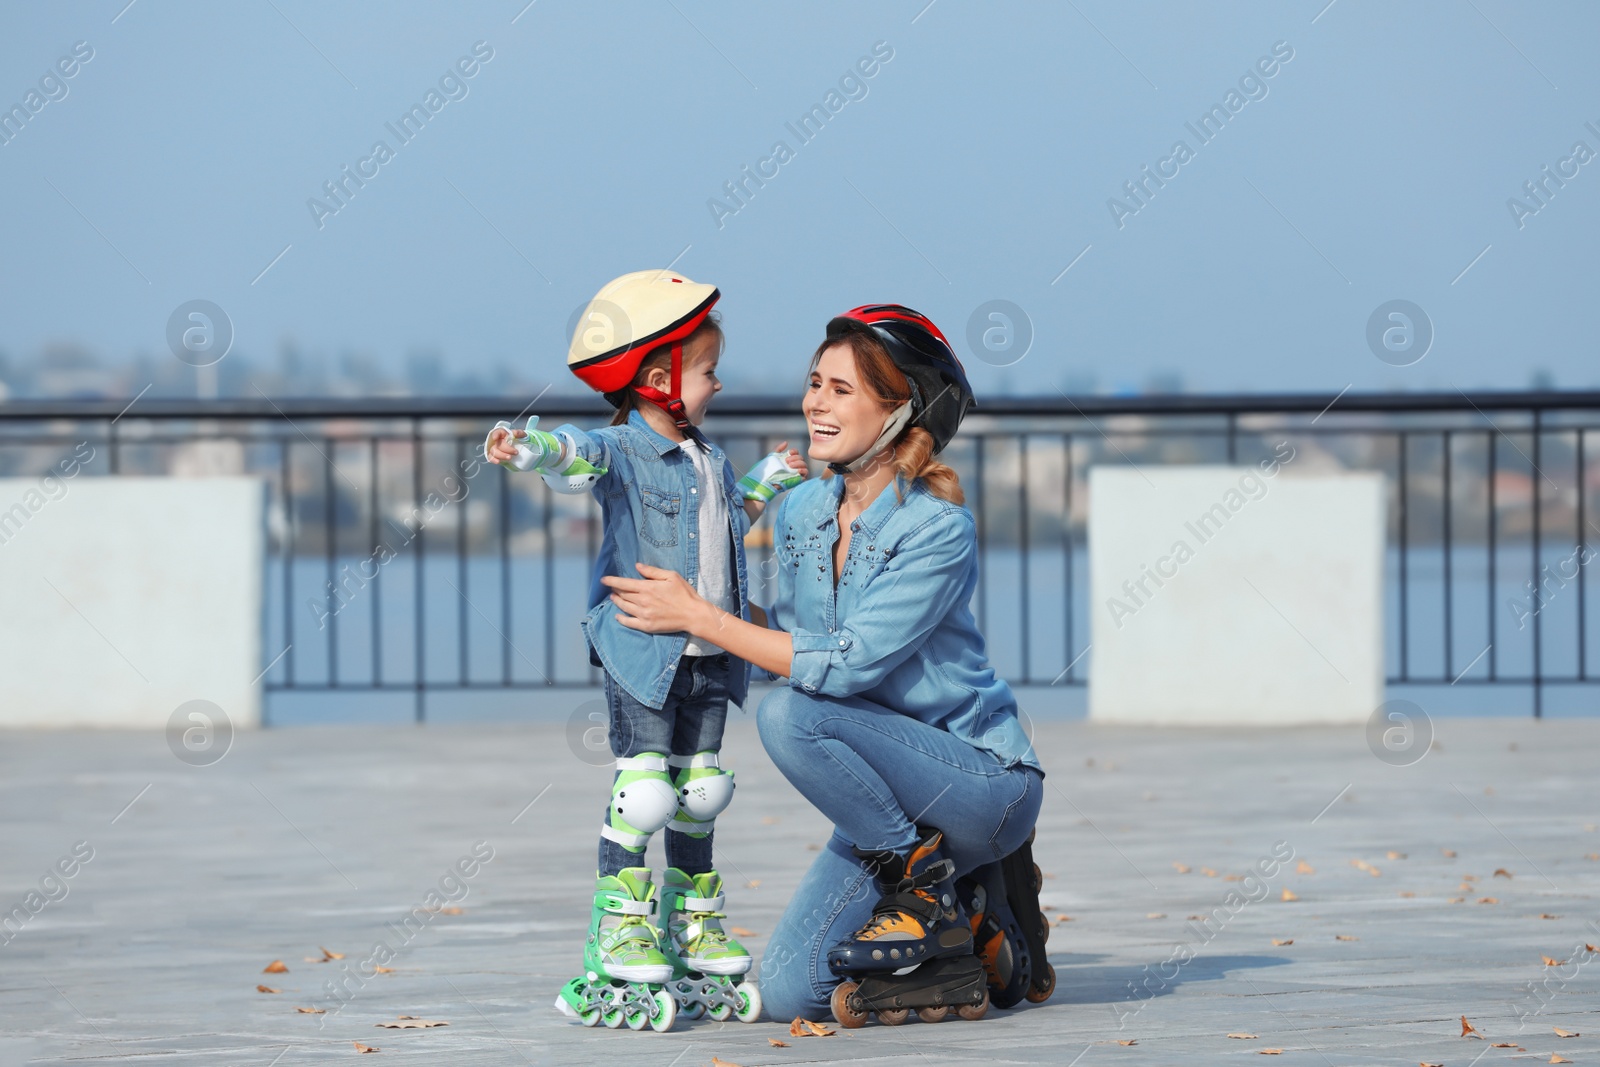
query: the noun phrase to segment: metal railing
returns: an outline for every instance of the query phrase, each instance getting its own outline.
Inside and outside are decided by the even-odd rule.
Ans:
[[[1017,685],[1084,684],[1089,612],[1085,543],[1088,469],[1099,464],[1254,463],[1289,441],[1303,470],[1381,470],[1388,481],[1387,681],[1392,685],[1513,685],[1529,687],[1537,717],[1548,685],[1591,684],[1587,578],[1598,468],[1586,456],[1600,421],[1600,392],[1339,395],[1001,398],[983,401],[943,457],[958,471],[977,522],[983,562],[974,606],[998,672]],[[480,461],[486,428],[520,406],[509,400],[267,399],[256,401],[29,401],[0,404],[0,475],[35,475],[85,443],[95,452],[84,468],[92,475],[256,474],[269,485],[264,657],[266,689],[273,700],[303,693],[407,693],[421,722],[429,693],[596,685],[578,626],[599,541],[598,508],[590,498],[555,495],[537,478],[508,477]],[[804,432],[795,398],[723,397],[706,427],[739,465]],[[610,412],[598,398],[545,398],[536,405],[544,424],[604,425]],[[748,539],[754,599],[769,600],[774,569],[769,524],[763,521]]]

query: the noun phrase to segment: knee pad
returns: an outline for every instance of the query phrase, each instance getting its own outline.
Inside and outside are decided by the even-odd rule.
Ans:
[[[668,825],[678,811],[678,794],[669,775],[667,757],[656,753],[644,753],[639,756],[619,758],[607,820],[601,831],[602,836],[618,843],[631,851],[642,852],[655,832]]]
[[[735,786],[733,773],[721,769],[719,753],[703,752],[692,756],[673,756],[668,761],[678,769],[674,779],[679,813],[670,825],[671,829],[689,833],[702,834],[710,832],[716,818],[731,802]]]

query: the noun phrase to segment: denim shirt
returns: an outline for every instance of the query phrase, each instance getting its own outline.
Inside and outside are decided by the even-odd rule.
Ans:
[[[749,619],[747,574],[743,538],[751,526],[731,467],[721,449],[713,446],[710,465],[721,470],[721,486],[700,486],[693,463],[679,445],[653,430],[638,411],[632,412],[626,424],[585,431],[568,423],[552,431],[571,436],[582,459],[607,470],[591,488],[603,511],[603,542],[591,576],[588,611],[581,624],[595,659],[622,688],[649,707],[660,708],[666,700],[689,636],[684,633],[650,634],[623,626],[615,617],[620,611],[608,598],[611,591],[599,581],[604,575],[639,578],[635,562],[677,571],[693,586],[699,573],[697,493],[718,490],[727,497],[736,594],[741,618]],[[743,707],[748,689],[749,665],[730,654],[729,699]]]
[[[978,554],[974,518],[966,508],[934,496],[920,481],[909,484],[898,475],[853,523],[849,548],[835,589],[833,581],[833,553],[839,537],[837,518],[844,480],[840,477],[806,481],[784,496],[775,518],[774,536],[779,564],[777,600],[768,614],[770,628],[788,631],[794,638],[790,685],[811,694],[840,697],[857,695],[945,730],[977,748],[990,751],[1006,766],[1040,766],[1019,720],[1014,693],[987,663],[984,641],[969,606],[977,580]]]

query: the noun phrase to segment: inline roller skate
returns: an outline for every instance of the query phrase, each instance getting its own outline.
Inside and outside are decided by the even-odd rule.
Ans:
[[[981,1019],[988,1010],[989,994],[983,964],[974,953],[973,930],[964,917],[954,882],[954,863],[941,855],[942,835],[938,830],[918,830],[923,835],[908,854],[855,849],[856,855],[873,869],[881,894],[866,925],[829,951],[828,962],[833,973],[845,979],[831,997],[831,1011],[841,1027],[861,1027],[872,1012],[886,1025],[902,1024],[913,1009],[923,1022],[941,1022],[953,1008],[963,1019]]]
[[[1049,998],[1055,987],[1055,973],[1045,953],[1051,927],[1038,904],[1043,875],[1032,857],[1032,833],[1021,847],[997,863],[986,865],[958,882],[958,894],[969,915],[977,954],[983,965],[994,1005],[1009,1009],[1024,999],[1037,1004]]]
[[[742,1022],[754,1022],[760,1016],[761,1002],[758,986],[745,978],[753,962],[748,952],[722,929],[725,894],[721,876],[714,871],[692,876],[675,867],[665,870],[659,898],[658,927],[663,952],[672,966],[672,976],[667,986],[684,1018],[697,1019],[706,1014],[716,1022],[736,1018]]]
[[[664,987],[673,975],[673,965],[661,951],[658,932],[649,919],[657,909],[656,892],[648,868],[629,868],[597,880],[584,956],[585,974],[566,983],[556,1001],[556,1009],[588,1026],[622,1027],[640,1031],[647,1026],[658,1032],[671,1029],[677,1013],[677,1001]]]

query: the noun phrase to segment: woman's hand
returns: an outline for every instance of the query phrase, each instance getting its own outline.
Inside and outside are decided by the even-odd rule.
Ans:
[[[639,579],[605,576],[600,580],[613,590],[609,599],[625,613],[615,617],[625,626],[650,633],[686,632],[698,637],[709,623],[714,629],[716,612],[681,575],[674,571],[639,563],[635,565],[643,577]]]

